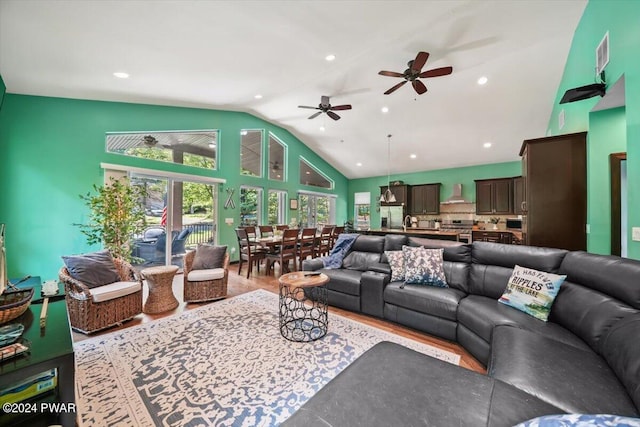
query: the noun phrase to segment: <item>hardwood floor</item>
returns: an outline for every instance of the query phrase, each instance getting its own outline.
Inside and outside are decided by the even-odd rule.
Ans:
[[[431,336],[424,333],[383,320],[334,307],[329,307],[329,313],[335,313],[361,323],[384,330],[391,333],[452,352],[461,356],[460,366],[481,373],[486,373],[485,368],[463,348],[455,343]],[[246,265],[243,266],[242,275],[237,274],[238,264],[232,264],[229,271],[228,292],[228,297],[232,297],[258,289],[263,289],[278,294],[278,282],[275,276],[267,276],[263,267],[259,273],[255,269],[249,279],[246,278]],[[187,304],[182,301],[183,287],[183,274],[177,274],[173,282],[173,291],[180,303],[176,309],[159,314],[142,314],[118,327],[111,328],[88,336],[77,332],[73,332],[73,339],[77,342],[86,339],[151,321],[198,307],[207,303],[197,303]],[[143,295],[143,301],[146,300],[148,287],[144,286]],[[279,274],[279,268],[276,268],[275,274]]]

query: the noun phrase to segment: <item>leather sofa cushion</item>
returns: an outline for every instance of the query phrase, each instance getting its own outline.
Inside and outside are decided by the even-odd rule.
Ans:
[[[565,281],[562,285],[551,310],[549,320],[565,327],[589,344],[592,349],[602,355],[605,348],[601,342],[604,335],[621,319],[637,311],[624,303],[608,295],[574,283]]]
[[[470,268],[470,264],[461,262],[455,262],[444,260],[443,266],[447,283],[451,287],[460,290],[468,294],[468,280]]]
[[[392,282],[385,287],[384,294],[384,302],[409,309],[415,311],[450,320],[456,321],[458,305],[459,301],[466,295],[464,292],[451,288],[441,288],[424,285],[416,285],[408,284],[401,290],[402,282]]]
[[[368,426],[471,426],[507,427],[537,416],[562,412],[561,410],[524,393],[513,387],[472,371],[433,358],[393,343],[383,342],[371,348],[326,385],[281,425],[285,427]]]
[[[356,296],[360,296],[360,283],[362,272],[354,270],[340,269],[323,269],[317,270],[327,275],[330,279],[326,286],[330,290]]]
[[[352,270],[365,271],[369,270],[372,266],[376,266],[380,264],[381,253],[377,253],[356,251],[351,251],[345,257],[342,264],[342,268]]]
[[[637,341],[640,336],[640,313],[636,313],[621,320],[613,326],[602,340],[602,355],[623,383],[635,404],[636,408],[640,411],[640,343]]]
[[[635,308],[640,310],[640,287],[637,280],[640,276],[640,261],[612,256],[597,255],[579,251],[567,254],[560,267],[560,273],[568,275],[567,280],[610,295]]]
[[[410,246],[421,246],[430,249],[444,249],[443,256],[446,261],[471,263],[471,245],[466,244],[459,242],[435,239],[413,237],[409,237],[408,241]]]
[[[493,331],[492,352],[489,368],[489,375],[514,386],[568,412],[575,413],[592,413],[615,414],[627,416],[637,416],[638,412],[622,384],[604,359],[591,350],[579,349],[533,332],[506,326],[499,326]]]
[[[359,235],[354,242],[351,248],[352,251],[369,252],[381,254],[384,250],[385,238],[384,236],[364,235]]]
[[[525,267],[557,274],[560,266],[564,258],[568,251],[560,249],[547,248],[528,246],[512,245],[484,242],[473,242],[472,247],[472,263],[491,265],[506,267],[511,269],[517,264]]]
[[[407,245],[408,241],[407,237],[403,235],[393,234],[388,234],[384,236],[385,240],[384,245],[384,251],[401,251],[403,245]],[[381,258],[381,262],[388,263],[388,260],[383,251]]]
[[[471,264],[470,268],[468,289],[470,294],[489,297],[497,300],[505,291],[508,281],[512,274],[513,268],[499,266],[479,264]]]
[[[588,345],[578,337],[560,325],[550,322],[544,322],[534,318],[520,311],[500,303],[490,298],[474,295],[469,295],[461,300],[458,309],[458,322],[479,336],[487,342],[491,343],[492,332],[495,327],[502,325],[507,325],[536,332],[549,338],[585,350],[589,350]]]

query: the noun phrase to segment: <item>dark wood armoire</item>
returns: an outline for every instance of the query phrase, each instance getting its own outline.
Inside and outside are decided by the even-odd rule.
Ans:
[[[525,201],[523,215],[523,238],[526,245],[560,248],[570,250],[586,250],[587,243],[586,232],[587,208],[587,181],[586,132],[527,140],[524,141],[520,153],[522,160],[522,174],[524,182]]]

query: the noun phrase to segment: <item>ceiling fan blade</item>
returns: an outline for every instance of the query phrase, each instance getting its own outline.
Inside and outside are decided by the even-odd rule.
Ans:
[[[377,74],[384,76],[395,77],[404,77],[404,74],[396,72],[388,71],[381,71]]]
[[[451,74],[453,70],[451,66],[446,67],[438,68],[426,71],[418,75],[421,78],[437,77]]]
[[[327,111],[327,115],[334,120],[339,120],[341,117],[337,114],[332,111]]]
[[[352,109],[352,106],[350,105],[339,105],[337,106],[333,106],[328,110],[348,110]]]
[[[322,111],[319,111],[315,113],[308,117],[308,119],[312,119],[320,115],[321,113],[322,115]]]
[[[426,92],[427,90],[426,86],[419,80],[414,80],[412,83],[413,87],[418,94],[420,95]]]
[[[317,107],[307,106],[303,106],[302,105],[298,106],[298,108],[313,109],[320,109]]]
[[[405,80],[397,84],[391,88],[387,90],[384,94],[387,95],[392,93],[402,86],[406,83],[407,83],[407,80]]]
[[[425,64],[429,56],[429,53],[425,52],[419,52],[416,57],[412,64],[411,69],[414,73],[420,73],[420,72],[422,68]]]

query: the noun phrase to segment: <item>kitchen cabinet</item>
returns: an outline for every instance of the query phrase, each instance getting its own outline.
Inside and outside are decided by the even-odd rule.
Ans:
[[[513,202],[514,200],[513,209],[513,213],[516,215],[523,215],[525,212],[525,207],[526,203],[525,196],[525,183],[524,178],[521,176],[513,178]]]
[[[481,215],[500,215],[513,213],[513,178],[500,178],[498,179],[476,180],[476,214]]]
[[[436,215],[440,213],[440,183],[430,184],[415,185],[411,186],[411,200],[409,212],[414,215],[434,214]]]
[[[520,153],[522,160],[525,196],[525,205],[523,220],[523,233],[526,245],[560,248],[570,250],[586,250],[587,165],[586,160],[586,132],[577,133],[529,140],[524,140]]]
[[[517,240],[511,232],[503,231],[490,231],[483,230],[479,231],[472,231],[472,240],[475,241],[487,242],[507,244],[517,244]]]
[[[409,192],[410,190],[408,185],[392,185],[390,188],[396,199],[396,202],[392,203],[386,203],[382,202],[381,204],[382,206],[404,204],[405,206],[409,206]],[[388,186],[380,186],[380,194],[382,195],[387,190]]]

